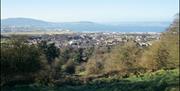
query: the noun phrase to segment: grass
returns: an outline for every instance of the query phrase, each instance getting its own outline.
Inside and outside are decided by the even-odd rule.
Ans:
[[[130,78],[125,78],[121,79],[116,77],[106,78],[102,78],[96,79],[89,83],[85,85],[75,86],[70,86],[52,87],[45,87],[27,86],[19,86],[11,88],[2,89],[2,91],[179,91],[179,69],[173,69],[175,70],[171,70],[165,71],[166,70],[161,70],[151,73],[145,73],[138,77],[134,76],[128,77]]]

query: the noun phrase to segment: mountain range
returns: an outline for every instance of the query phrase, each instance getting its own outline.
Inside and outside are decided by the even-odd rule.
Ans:
[[[12,31],[17,30],[15,31],[21,30],[25,31],[38,30],[45,30],[52,31],[56,29],[65,29],[77,32],[161,32],[163,31],[169,26],[170,22],[120,22],[104,23],[100,23],[87,21],[73,22],[49,22],[41,20],[34,19],[28,18],[10,18],[6,19],[2,19],[1,22],[1,32],[2,32],[8,29],[12,29],[9,31]],[[22,28],[24,29],[21,29]]]

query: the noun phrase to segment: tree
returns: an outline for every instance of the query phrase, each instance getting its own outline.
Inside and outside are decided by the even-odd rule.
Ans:
[[[135,45],[137,44],[131,41],[129,41],[129,42],[121,46],[116,46],[118,47],[113,48],[112,52],[109,54],[111,55],[108,60],[109,60],[113,63],[115,63],[114,66],[117,65],[119,65],[119,67],[117,66],[118,68],[116,69],[127,69],[136,68],[137,66],[137,62],[141,56],[142,54],[142,50]],[[112,65],[113,67],[113,64]]]
[[[12,71],[21,73],[25,73],[34,72],[38,70],[39,70],[40,66],[40,53],[38,49],[35,45],[29,45],[23,42],[24,41],[12,40],[11,42],[5,45],[2,45],[1,48],[1,66],[2,70],[0,71],[7,72],[12,72]],[[12,69],[7,71],[6,69],[10,69],[8,68]],[[8,66],[9,68],[6,67]]]
[[[42,67],[41,66],[41,60],[40,56],[41,54],[37,46],[33,45],[29,45],[23,41],[14,39],[5,44],[1,44],[1,59],[0,57],[1,65],[1,86],[7,83],[12,80],[18,80],[14,78],[17,77],[23,77],[21,79],[23,78],[23,80],[29,81],[29,79],[35,80],[32,77],[40,71]]]
[[[42,50],[45,55],[47,59],[49,64],[52,64],[53,60],[57,57],[59,56],[60,52],[60,51],[55,45],[55,43],[46,44],[48,43],[46,41],[42,41],[39,45],[40,49]]]
[[[161,34],[160,40],[154,42],[151,47],[147,50],[146,51],[143,55],[142,59],[140,63],[142,66],[148,69],[154,70],[163,69],[170,69],[174,68],[179,67],[179,16],[176,16],[175,20],[174,21],[166,31]]]
[[[102,62],[104,62],[103,55],[96,55],[92,57],[88,60],[88,61],[86,65],[86,70],[87,74],[99,74],[103,72],[104,67],[104,63]]]
[[[75,63],[80,63],[84,61],[83,58],[83,49],[81,48],[77,50],[77,51],[74,55],[73,59]]]

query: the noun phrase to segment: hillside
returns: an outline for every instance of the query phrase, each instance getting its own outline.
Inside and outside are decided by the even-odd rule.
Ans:
[[[139,77],[133,76],[128,78],[120,79],[114,77],[112,78],[102,78],[96,79],[91,82],[87,85],[73,86],[66,86],[52,87],[40,86],[38,87],[32,84],[33,85],[26,85],[13,87],[7,88],[3,88],[0,90],[7,91],[45,91],[83,91],[178,91],[179,89],[179,69],[175,69],[175,70],[166,71],[164,70],[160,70],[156,72],[143,74]]]
[[[174,21],[165,32],[162,33],[159,39],[153,41],[152,45],[148,46],[141,46],[137,45],[137,42],[130,39],[126,42],[120,45],[116,45],[111,47],[108,46],[84,48],[60,47],[55,46],[55,42],[48,43],[47,41],[42,41],[35,44],[28,44],[25,37],[21,36],[13,36],[5,40],[8,42],[3,42],[1,48],[1,84],[0,84],[4,91],[9,91],[13,90],[17,91],[22,90],[48,90],[57,91],[60,89],[63,91],[77,91],[81,90],[90,91],[142,91],[178,91],[179,85],[179,22],[177,16]],[[84,24],[88,24],[91,22],[80,22]]]
[[[10,18],[6,19],[2,19],[1,22],[2,26],[19,26],[23,27],[34,26],[40,27],[47,26],[51,25],[52,23],[40,20],[33,19],[27,18]]]

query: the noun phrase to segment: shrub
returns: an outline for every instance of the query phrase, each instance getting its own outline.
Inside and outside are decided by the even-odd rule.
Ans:
[[[102,73],[102,72],[104,68],[104,62],[103,64],[104,60],[102,56],[93,56],[93,57],[89,59],[86,65],[86,68],[87,74],[97,74]]]
[[[75,73],[75,63],[71,60],[69,60],[66,64],[62,66],[62,71],[67,73],[71,74]]]

